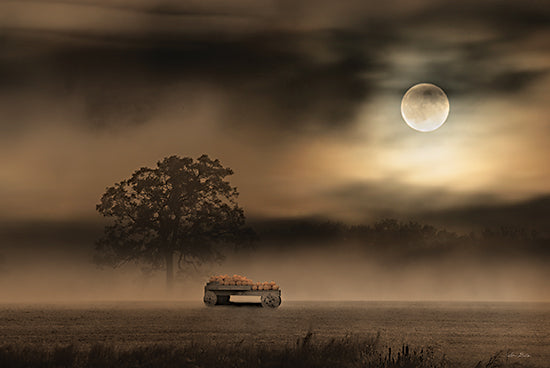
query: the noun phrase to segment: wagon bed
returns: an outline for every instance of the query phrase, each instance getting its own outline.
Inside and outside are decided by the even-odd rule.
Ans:
[[[205,285],[204,292],[204,303],[209,306],[229,304],[229,299],[231,295],[256,296],[261,296],[261,303],[263,307],[276,308],[281,304],[281,289],[273,290],[253,290],[251,285],[224,285],[217,282],[209,282]]]

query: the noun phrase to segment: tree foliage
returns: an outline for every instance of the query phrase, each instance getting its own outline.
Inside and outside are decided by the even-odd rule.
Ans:
[[[101,263],[115,266],[132,261],[148,264],[157,269],[166,267],[168,284],[172,278],[172,267],[175,258],[180,269],[187,264],[199,264],[206,261],[217,260],[223,257],[222,244],[238,244],[250,238],[250,230],[245,227],[245,218],[243,209],[239,207],[236,201],[238,195],[237,188],[232,186],[226,178],[234,173],[230,168],[223,167],[219,161],[210,159],[206,154],[195,160],[189,157],[181,158],[177,156],[168,157],[158,162],[155,168],[144,167],[134,172],[131,177],[107,188],[96,208],[99,213],[106,217],[113,218],[115,222],[105,227],[104,234],[96,243],[96,260]]]

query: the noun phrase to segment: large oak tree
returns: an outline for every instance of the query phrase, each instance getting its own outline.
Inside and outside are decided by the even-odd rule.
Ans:
[[[243,209],[238,206],[236,199],[238,195],[237,188],[230,185],[226,178],[234,173],[230,168],[223,167],[219,161],[210,159],[206,154],[195,160],[185,157],[172,156],[159,161],[156,168],[144,167],[134,172],[131,177],[107,188],[96,208],[103,216],[115,219],[113,223],[105,227],[104,234],[96,243],[96,260],[101,263],[116,266],[132,261],[145,263],[157,269],[166,268],[167,289],[172,289],[174,274],[174,264],[181,268],[190,265],[223,258],[223,246],[229,244],[238,244],[250,238],[250,229],[245,228],[245,218]]]

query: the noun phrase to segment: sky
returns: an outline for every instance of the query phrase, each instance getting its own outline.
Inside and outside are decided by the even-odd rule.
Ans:
[[[1,219],[6,221],[92,219],[103,189],[143,166],[151,166],[168,155],[197,157],[205,153],[235,170],[232,182],[241,191],[240,202],[249,217],[283,218],[316,216],[358,223],[386,215],[411,215],[484,206],[501,206],[547,198],[550,191],[549,99],[550,93],[550,6],[544,1],[394,1],[376,2],[352,1],[336,4],[331,1],[172,1],[37,1],[0,1],[0,109]],[[400,117],[400,100],[408,88],[419,82],[435,83],[448,94],[452,110],[444,126],[433,133],[419,133],[409,128]]]
[[[175,1],[137,0],[0,0],[0,209],[0,224],[25,230],[58,232],[71,241],[78,231],[86,241],[96,235],[83,224],[101,221],[95,207],[106,187],[130,176],[138,167],[152,167],[166,156],[197,157],[206,154],[234,170],[231,182],[240,192],[239,202],[250,220],[313,218],[367,224],[385,217],[419,220],[462,231],[485,226],[516,225],[548,232],[550,221],[550,24],[550,4],[543,0],[492,0],[478,1],[408,0],[362,1],[294,0]],[[444,90],[450,100],[450,114],[445,124],[435,132],[420,133],[407,126],[400,115],[401,99],[410,86],[423,82],[436,84]],[[13,234],[3,238],[4,243],[13,242]],[[71,231],[58,224],[70,223]]]
[[[1,219],[5,221],[88,219],[96,217],[95,206],[106,187],[169,155],[197,157],[205,153],[236,171],[231,182],[239,188],[241,203],[249,217],[279,218],[316,216],[358,223],[386,215],[429,213],[481,206],[506,206],[546,199],[550,191],[549,99],[550,93],[550,6],[544,1],[393,1],[376,2],[352,1],[336,4],[331,1],[53,1],[31,1],[0,1],[0,109]],[[447,93],[452,107],[447,122],[436,132],[422,134],[409,128],[400,117],[400,100],[408,88],[419,82],[435,83]]]

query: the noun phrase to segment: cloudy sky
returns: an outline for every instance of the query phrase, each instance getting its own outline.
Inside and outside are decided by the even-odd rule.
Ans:
[[[0,220],[10,222],[96,219],[95,206],[106,187],[128,176],[141,166],[151,166],[167,155],[199,157],[204,152],[235,171],[232,181],[240,190],[240,203],[250,218],[322,217],[360,223],[387,215],[453,219],[505,212],[509,219],[539,218],[550,205],[550,4],[541,0],[498,0],[449,2],[436,0],[336,1],[239,0],[229,1],[81,0],[0,1]],[[400,101],[407,88],[422,81],[439,85],[450,98],[451,110],[447,123],[433,133],[419,133],[406,126],[400,115]]]

